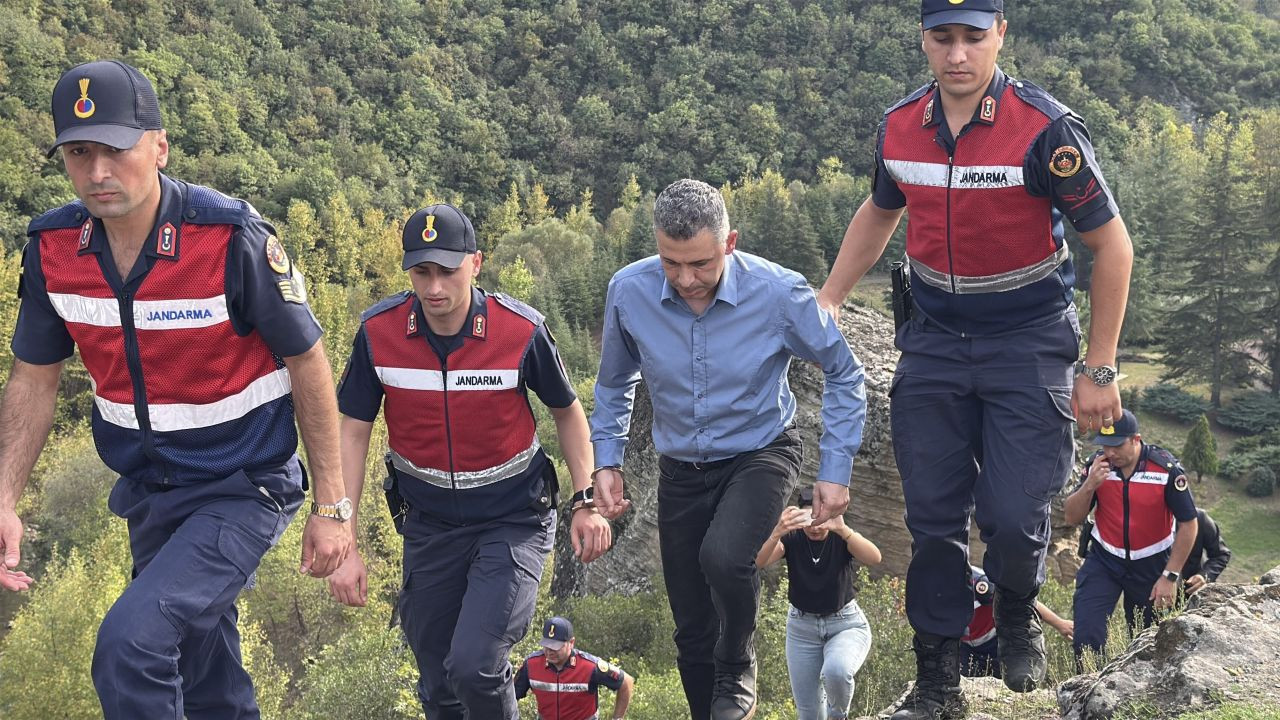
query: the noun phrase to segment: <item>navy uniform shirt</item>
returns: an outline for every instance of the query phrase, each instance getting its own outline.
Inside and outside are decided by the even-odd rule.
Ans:
[[[1119,214],[1117,205],[1102,175],[1089,134],[1082,119],[1073,113],[1066,112],[1047,127],[1034,142],[1026,156],[1023,167],[1027,193],[1036,197],[1050,197],[1053,206],[1055,227],[1059,224],[1061,215],[1069,219],[1078,232],[1086,232],[1100,227]],[[875,157],[876,163],[872,194],[875,205],[887,211],[906,207],[906,198],[886,168],[883,156],[886,122],[882,121],[879,129]],[[1050,173],[1049,164],[1056,150],[1064,147],[1073,147],[1079,150],[1083,161],[1079,171],[1066,179]],[[940,108],[932,114],[937,128],[937,141],[954,153],[955,140]],[[999,101],[1009,81],[1021,90],[1025,84],[1009,78],[997,67],[986,94]],[[979,107],[970,123],[981,122]]]
[[[232,239],[228,258],[225,287],[230,320],[237,334],[245,336],[256,329],[273,353],[283,357],[299,355],[312,347],[322,334],[320,325],[305,302],[300,278],[294,286],[301,294],[282,292],[281,283],[290,281],[293,273],[279,274],[267,264],[264,248],[267,238],[275,234],[274,229],[255,212]],[[48,296],[40,260],[39,243],[32,242],[25,247],[19,291],[21,299],[18,319],[11,345],[15,357],[30,364],[47,365],[63,361],[73,354],[74,344],[63,320],[56,312]],[[136,290],[159,257],[154,243],[146,242],[127,278],[120,278],[101,219],[94,218],[93,230],[87,251],[98,254],[101,268],[108,283],[116,293]],[[148,238],[167,222],[180,227],[185,213],[187,185],[160,174],[161,198],[157,220]]]

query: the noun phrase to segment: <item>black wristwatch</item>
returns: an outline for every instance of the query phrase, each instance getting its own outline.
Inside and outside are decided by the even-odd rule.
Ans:
[[[1172,583],[1177,584],[1181,580],[1181,576],[1179,572],[1171,570],[1165,570],[1162,574],[1163,578],[1167,580]]]
[[[1076,373],[1086,375],[1098,386],[1103,387],[1110,385],[1118,378],[1118,367],[1107,365],[1103,365],[1096,367],[1090,367],[1079,361],[1076,365]]]

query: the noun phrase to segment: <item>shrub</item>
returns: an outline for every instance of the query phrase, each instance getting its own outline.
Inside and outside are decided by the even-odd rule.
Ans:
[[[1250,479],[1245,489],[1247,494],[1253,497],[1267,497],[1274,493],[1276,481],[1276,473],[1268,467],[1261,466],[1254,468],[1250,474]]]
[[[1217,453],[1216,440],[1210,429],[1207,416],[1201,415],[1197,423],[1189,433],[1180,459],[1186,468],[1195,472],[1197,481],[1202,479],[1203,474],[1217,474],[1219,463]]]
[[[1139,410],[1141,403],[1142,388],[1129,386],[1120,389],[1122,407],[1135,413]]]
[[[1224,409],[1218,417],[1218,422],[1224,426],[1253,436],[1274,429],[1280,429],[1280,398],[1265,392],[1257,391],[1240,396]]]
[[[1171,383],[1161,383],[1145,388],[1142,397],[1143,407],[1148,411],[1175,418],[1184,423],[1194,422],[1199,416],[1207,412],[1209,405],[1202,399]]]

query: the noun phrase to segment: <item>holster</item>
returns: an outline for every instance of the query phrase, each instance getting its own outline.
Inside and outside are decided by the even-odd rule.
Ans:
[[[392,453],[389,451],[384,454],[384,461],[387,471],[387,475],[383,482],[383,489],[393,524],[398,533],[403,534],[403,527],[409,507],[399,490],[399,479],[392,460]]]
[[[1083,558],[1087,557],[1088,552],[1091,539],[1091,535],[1094,523],[1087,519],[1081,525],[1079,542],[1077,552],[1079,557]]]
[[[891,264],[892,303],[895,327],[897,329],[910,320],[912,313],[912,298],[909,266],[901,260]]]
[[[540,493],[535,497],[532,507],[539,512],[545,512],[557,505],[559,488],[558,477],[553,463],[547,457],[542,474],[542,488]]]

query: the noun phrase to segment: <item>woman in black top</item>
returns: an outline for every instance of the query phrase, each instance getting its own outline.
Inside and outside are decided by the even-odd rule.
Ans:
[[[789,673],[799,720],[826,720],[846,717],[854,689],[854,676],[865,660],[871,644],[870,628],[855,598],[856,561],[864,565],[875,565],[881,561],[880,551],[872,542],[847,526],[840,515],[816,527],[812,526],[812,515],[807,507],[790,506],[785,508],[775,529],[758,554],[757,565],[762,569],[786,556],[788,569],[790,610],[788,614],[786,652]],[[811,504],[811,492],[807,487],[801,495],[801,505]]]

